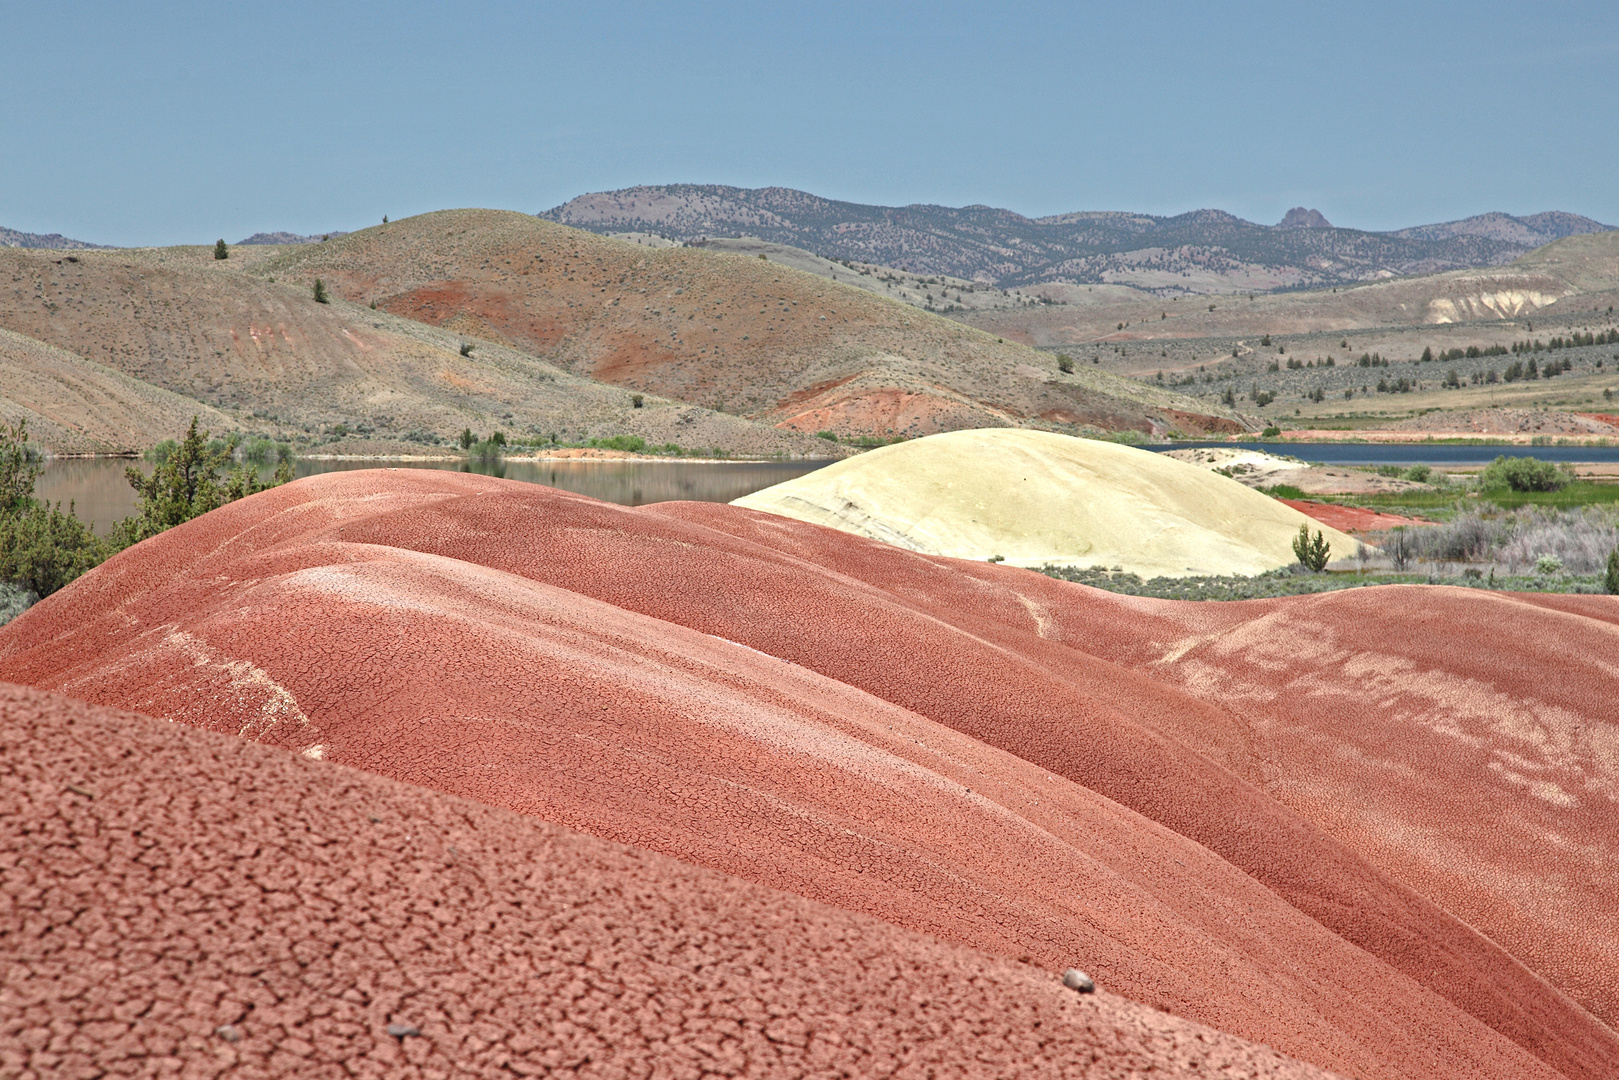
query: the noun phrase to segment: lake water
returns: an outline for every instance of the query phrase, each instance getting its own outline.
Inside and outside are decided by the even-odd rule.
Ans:
[[[547,485],[630,506],[674,500],[727,502],[808,472],[828,463],[823,461],[773,462],[624,461],[505,462],[501,474],[510,479]],[[126,460],[103,459],[52,459],[47,463],[36,487],[36,496],[49,502],[74,503],[78,516],[105,533],[112,522],[134,513],[136,495],[125,479],[125,468],[134,463],[149,475],[153,466]],[[295,471],[299,477],[320,473],[382,467],[415,468],[466,471],[458,462],[299,461]]]
[[[1590,463],[1619,463],[1619,447],[1471,445],[1414,443],[1296,443],[1246,442],[1242,443],[1184,442],[1146,447],[1156,451],[1208,447],[1232,449],[1238,448],[1294,457],[1311,462],[1332,465],[1482,465],[1493,461],[1497,456],[1530,457],[1553,462]]]
[[[828,462],[697,462],[628,460],[608,461],[507,462],[503,467],[505,478],[557,487],[626,506],[678,500],[726,502],[817,469]],[[1156,450],[1202,447],[1247,448],[1331,465],[1483,465],[1500,455],[1529,456],[1554,462],[1619,463],[1619,447],[1580,447],[1423,444],[1319,443],[1313,444],[1188,442],[1147,447]],[[123,474],[130,461],[102,459],[51,459],[41,475],[35,494],[51,502],[75,503],[78,516],[104,532],[112,522],[133,513],[136,499]],[[419,468],[466,471],[459,462],[299,461],[297,475],[382,467]],[[150,473],[151,465],[138,466]]]

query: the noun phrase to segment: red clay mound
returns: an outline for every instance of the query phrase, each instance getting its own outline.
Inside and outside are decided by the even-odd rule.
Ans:
[[[925,557],[736,507],[675,504],[635,511],[544,488],[461,475],[379,471],[315,477],[228,507],[125,553],[0,631],[0,675],[259,739],[547,818],[988,949],[1059,966],[1083,956],[1111,988],[1328,1066],[1363,1076],[1613,1075],[1619,1065],[1615,1036],[1489,941],[1245,778],[1254,736],[1242,718],[1140,672],[1129,642],[1185,605],[1132,603],[1018,570]],[[1126,667],[1091,656],[1080,632],[1101,636]],[[1193,747],[1215,745],[1223,764]]]
[[[1082,612],[1064,612],[1061,631],[1078,645],[1194,689],[1200,698],[1241,710],[1249,720],[1241,750],[1196,722],[1177,725],[1176,734],[1348,842],[1378,865],[1479,927],[1612,1025],[1619,1012],[1619,729],[1614,702],[1619,699],[1619,599],[1605,596],[1521,596],[1466,589],[1393,586],[1239,604],[1143,606],[1097,596]]]
[[[3,684],[0,688],[0,1076],[57,1079],[129,1074],[225,1077],[465,1076],[1048,1076],[1327,1077],[1275,1052],[1103,992],[1083,996],[1062,988],[1055,974],[937,941],[878,921],[490,807],[237,740]]]
[[[1282,499],[1283,503],[1330,527],[1346,533],[1364,533],[1406,526],[1417,526],[1431,524],[1421,519],[1383,513],[1363,508],[1304,500]]]

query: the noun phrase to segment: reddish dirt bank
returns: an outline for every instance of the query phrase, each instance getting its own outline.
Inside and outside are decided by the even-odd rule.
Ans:
[[[1359,507],[1343,506],[1306,500],[1282,499],[1284,503],[1326,525],[1346,533],[1363,533],[1405,526],[1425,525],[1430,523],[1419,519],[1383,513]]]
[[[256,738],[544,817],[1008,955],[1025,953],[1052,967],[1083,955],[1119,991],[1356,1076],[1611,1076],[1619,1066],[1615,1036],[1546,982],[1444,910],[1449,895],[1417,893],[1368,863],[1353,839],[1266,790],[1290,758],[1259,739],[1243,711],[1200,699],[1207,689],[1156,674],[1153,634],[1199,606],[1125,600],[1017,570],[926,557],[737,508],[683,503],[633,511],[548,489],[469,476],[378,471],[314,477],[231,506],[129,551],[0,630],[0,676]],[[1601,945],[1579,931],[1535,959],[1562,986],[1560,959]],[[1525,802],[1529,794],[1478,772],[1432,781],[1492,785]],[[1497,845],[1477,857],[1515,859]]]
[[[1057,974],[934,940],[875,920],[497,809],[221,736],[0,683],[0,1075],[31,1080],[129,1074],[234,1077],[780,1076],[1050,1076],[1083,1067],[1086,1077],[1327,1077],[1325,1073],[1249,1043],[1103,992],[1083,996],[1062,988]]]

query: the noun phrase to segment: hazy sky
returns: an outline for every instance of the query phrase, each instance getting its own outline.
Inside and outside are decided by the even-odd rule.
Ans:
[[[1164,214],[1215,206],[1267,224],[1297,204],[1321,209],[1334,224],[1380,230],[1498,210],[1519,214],[1561,208],[1619,225],[1619,2],[1581,3],[988,3],[518,4],[472,3],[0,3],[0,225],[121,245],[236,240],[255,231],[349,229],[432,209],[478,205],[539,212],[584,192],[667,181],[783,186],[864,203],[995,204],[1033,215],[1084,209],[1125,209]]]

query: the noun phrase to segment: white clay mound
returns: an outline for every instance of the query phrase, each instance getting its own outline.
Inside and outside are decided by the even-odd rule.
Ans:
[[[1277,501],[1207,469],[1132,447],[1035,431],[1001,428],[945,433],[874,450],[736,500],[734,505],[840,529],[920,552],[978,560],[998,557],[1020,566],[1120,567],[1141,576],[1252,575],[1294,563],[1292,544],[1302,524],[1324,533],[1335,559],[1353,554],[1357,541]]]

